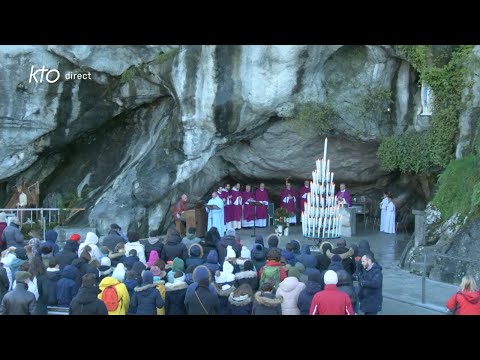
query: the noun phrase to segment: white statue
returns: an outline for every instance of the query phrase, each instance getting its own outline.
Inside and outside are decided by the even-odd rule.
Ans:
[[[432,115],[433,107],[433,102],[434,98],[433,96],[433,92],[430,86],[422,82],[421,93],[422,112],[421,115]]]

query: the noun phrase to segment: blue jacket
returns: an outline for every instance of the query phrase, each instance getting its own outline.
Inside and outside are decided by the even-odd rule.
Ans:
[[[57,297],[58,305],[59,306],[69,307],[71,302],[73,298],[77,293],[79,288],[75,280],[78,274],[78,270],[75,266],[71,265],[67,265],[64,269],[62,273],[62,277],[58,280],[56,293]]]

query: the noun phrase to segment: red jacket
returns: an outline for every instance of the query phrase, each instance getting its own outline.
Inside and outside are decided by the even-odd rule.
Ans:
[[[480,291],[472,292],[468,291],[454,293],[446,303],[446,307],[451,310],[455,307],[455,303],[457,303],[457,309],[454,315],[480,315]]]
[[[325,286],[324,290],[317,293],[313,297],[311,305],[309,315],[354,315],[354,313],[350,298],[347,294],[338,290],[337,286],[333,284],[329,284]]]

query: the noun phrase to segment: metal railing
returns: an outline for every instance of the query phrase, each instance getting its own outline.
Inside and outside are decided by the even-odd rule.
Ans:
[[[66,211],[72,214],[85,210],[85,208],[5,208],[0,210],[0,212],[4,212],[8,215],[12,215],[17,216],[22,224],[32,223],[36,221],[41,221],[43,225],[46,221],[47,224],[52,222],[61,223],[61,212]],[[66,220],[73,215],[71,215],[63,220]]]

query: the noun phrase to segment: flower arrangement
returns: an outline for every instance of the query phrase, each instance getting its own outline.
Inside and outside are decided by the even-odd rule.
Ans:
[[[288,212],[289,211],[285,208],[279,208],[275,211],[274,218],[274,225],[281,225],[285,226],[289,224],[289,218],[294,215],[293,214]]]

